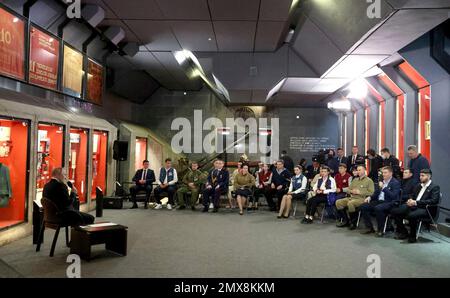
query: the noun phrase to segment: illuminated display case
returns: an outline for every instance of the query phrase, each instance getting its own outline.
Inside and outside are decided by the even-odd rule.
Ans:
[[[28,120],[23,120],[3,118],[0,115],[0,229],[1,229],[24,222],[26,219],[28,180],[28,173],[29,165],[28,160],[29,134],[30,124]]]
[[[106,192],[107,164],[108,140],[108,132],[95,130],[93,134],[92,172],[92,181],[91,198],[94,199],[96,198],[96,187],[99,187],[105,194]]]
[[[42,192],[45,185],[51,178],[51,173],[54,168],[63,167],[64,163],[64,126],[60,125],[45,123],[38,123],[38,140],[37,163],[36,186],[36,199],[39,200],[42,198]]]
[[[70,127],[70,149],[69,153],[68,178],[71,181],[78,191],[79,198],[81,203],[86,203],[87,179],[88,152],[89,134],[89,129],[82,128],[78,128]]]

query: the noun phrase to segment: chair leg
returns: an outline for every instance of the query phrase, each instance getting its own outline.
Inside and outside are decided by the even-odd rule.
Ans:
[[[421,232],[422,225],[422,221],[420,221],[419,224],[418,229],[416,235],[416,240],[418,240],[420,232]]]
[[[361,211],[358,212],[358,217],[356,227],[360,227],[359,226],[361,215]]]
[[[383,234],[387,233],[386,232],[387,226],[389,220],[389,216],[390,215],[386,216],[385,224],[384,225]]]
[[[324,217],[326,209],[326,206],[325,206],[322,211],[321,218],[321,222],[323,225],[324,221]]]
[[[69,232],[69,228],[67,225],[65,228],[66,244],[67,247],[70,247],[70,243]]]
[[[50,253],[50,257],[53,257],[54,256],[54,252],[57,241],[59,234],[60,228],[59,225],[55,232],[54,238],[53,239],[51,248]]]
[[[41,245],[43,238],[45,227],[45,221],[42,221],[42,225],[41,225],[39,234],[38,239],[37,247],[36,248],[36,252],[39,252],[40,250]]]
[[[293,212],[293,217],[297,216],[296,215],[297,207],[298,203],[298,199],[297,201],[296,199]]]

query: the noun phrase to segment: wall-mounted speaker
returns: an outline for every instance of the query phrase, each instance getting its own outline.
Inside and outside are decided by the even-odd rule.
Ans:
[[[128,142],[126,141],[115,141],[113,147],[113,159],[115,160],[122,161],[126,161],[128,157]]]

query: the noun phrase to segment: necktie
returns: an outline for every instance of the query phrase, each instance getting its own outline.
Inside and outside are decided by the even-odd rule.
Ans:
[[[146,174],[147,170],[146,169],[144,170],[143,171],[142,179],[140,180],[146,180]]]
[[[352,164],[355,164],[356,162],[356,156],[353,156]]]

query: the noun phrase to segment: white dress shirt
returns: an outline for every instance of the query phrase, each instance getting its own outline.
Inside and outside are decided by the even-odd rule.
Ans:
[[[422,188],[418,195],[416,199],[416,201],[420,201],[423,195],[426,190],[430,185],[432,183],[431,179],[427,184],[423,184],[423,183],[421,184]]]

